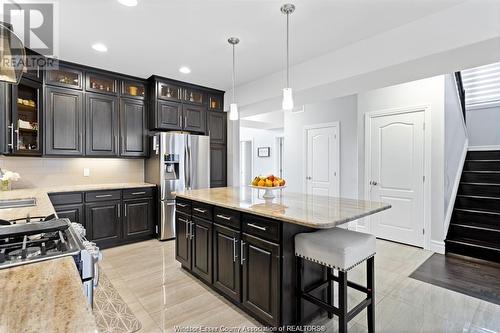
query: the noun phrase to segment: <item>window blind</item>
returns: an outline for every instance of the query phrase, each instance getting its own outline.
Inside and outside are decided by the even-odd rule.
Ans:
[[[500,63],[495,63],[461,71],[463,85],[465,92],[465,103],[467,109],[491,106],[495,104],[500,104]]]

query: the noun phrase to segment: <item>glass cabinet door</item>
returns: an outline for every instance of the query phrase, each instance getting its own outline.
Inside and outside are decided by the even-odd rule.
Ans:
[[[113,94],[117,93],[116,85],[116,80],[112,78],[97,74],[91,73],[87,73],[87,84],[86,89],[90,91]]]
[[[15,128],[14,150],[14,154],[27,155],[37,155],[41,154],[40,134],[41,92],[42,89],[41,84],[37,85],[37,84],[25,81],[21,81],[14,91],[15,100],[13,100],[14,110],[13,124]]]
[[[203,92],[193,89],[187,88],[185,89],[184,90],[184,101],[195,104],[203,104],[204,102],[204,96]]]
[[[121,94],[124,96],[131,97],[144,98],[145,96],[145,88],[144,84],[136,82],[130,81],[123,81],[122,83]]]
[[[81,89],[82,87],[83,73],[80,71],[63,67],[62,66],[57,69],[48,69],[46,72],[46,83],[50,85],[54,85],[72,88],[77,89]]]
[[[158,97],[162,99],[168,100],[179,101],[181,100],[181,88],[178,86],[161,82],[159,82],[158,85]]]
[[[210,96],[209,97],[209,104],[208,106],[210,110],[222,110],[222,108],[223,102],[221,97],[220,96],[216,96],[212,95]]]

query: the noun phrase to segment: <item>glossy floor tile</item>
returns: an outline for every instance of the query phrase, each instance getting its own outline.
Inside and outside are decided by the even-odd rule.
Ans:
[[[176,332],[176,328],[187,326],[232,327],[243,327],[260,326],[259,323],[180,268],[180,264],[175,261],[174,241],[162,242],[152,240],[105,250],[101,266],[123,299],[141,322],[143,328],[138,332]],[[421,249],[390,242],[377,240],[376,269],[376,332],[402,333],[407,332],[477,332],[500,333],[500,306],[419,281],[407,277],[433,253]],[[364,310],[349,324],[349,333],[367,332],[366,314]],[[359,265],[347,274],[349,279],[364,284],[366,271],[364,265]],[[325,316],[315,319],[314,324],[325,325],[327,332],[337,332],[337,319],[330,320]],[[349,307],[354,307],[363,298],[363,294],[349,289]]]

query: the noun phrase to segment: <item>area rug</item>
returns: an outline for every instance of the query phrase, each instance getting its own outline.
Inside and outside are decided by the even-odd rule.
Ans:
[[[93,311],[96,321],[98,327],[99,333],[132,333],[137,331],[141,328],[141,324],[123,300],[115,288],[105,274],[100,270],[99,284],[94,293],[94,306]]]
[[[468,257],[455,255],[448,255],[434,254],[414,271],[410,276],[412,278],[444,288],[470,296],[500,305],[500,264]]]

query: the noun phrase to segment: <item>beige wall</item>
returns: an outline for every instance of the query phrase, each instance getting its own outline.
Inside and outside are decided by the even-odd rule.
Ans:
[[[108,183],[133,182],[144,182],[144,161],[141,159],[117,159],[103,158],[99,159],[95,158],[45,158],[23,157],[0,157],[0,168],[20,173],[21,179],[13,184],[13,189],[24,188],[54,186],[73,184],[78,185],[85,184]],[[84,177],[83,173],[84,168],[90,168],[90,177]]]

